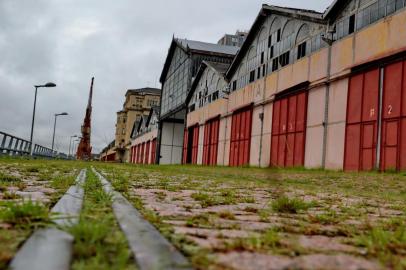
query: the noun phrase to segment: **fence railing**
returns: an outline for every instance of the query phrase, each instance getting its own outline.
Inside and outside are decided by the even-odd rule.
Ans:
[[[19,156],[26,156],[30,155],[30,147],[31,143],[24,139],[0,131],[0,155]],[[58,153],[55,151],[53,151],[49,148],[41,146],[42,145],[35,144],[33,148],[33,156],[37,157],[52,158],[60,158],[64,159],[68,157],[62,153]]]

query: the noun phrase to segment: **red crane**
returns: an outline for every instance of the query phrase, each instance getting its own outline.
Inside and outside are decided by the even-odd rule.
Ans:
[[[94,76],[91,81],[90,91],[89,95],[88,104],[86,109],[86,113],[85,117],[84,122],[81,128],[82,136],[78,147],[76,157],[77,155],[77,159],[82,160],[90,160],[91,158],[91,153],[92,149],[90,141],[91,137],[91,124],[92,102],[93,90]]]

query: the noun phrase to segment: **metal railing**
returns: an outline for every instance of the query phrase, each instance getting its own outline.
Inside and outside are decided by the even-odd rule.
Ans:
[[[9,134],[4,132],[0,131],[0,155],[17,156],[30,156],[30,147],[31,143],[26,140]],[[64,159],[68,157],[62,153],[58,153],[55,151],[53,151],[49,148],[41,146],[42,145],[35,144],[33,150],[33,157],[54,158],[60,158]]]

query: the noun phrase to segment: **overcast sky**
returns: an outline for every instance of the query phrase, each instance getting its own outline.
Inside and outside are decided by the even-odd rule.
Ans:
[[[238,29],[249,29],[258,13],[263,3],[324,11],[332,0],[277,0],[268,2],[263,0],[152,0],[0,0],[0,130],[24,138],[29,139],[34,93],[34,85],[51,81],[57,84],[57,88],[43,88],[39,90],[34,141],[50,148],[52,140],[53,114],[67,111],[70,116],[58,118],[56,141],[56,148],[60,151],[68,152],[69,137],[74,134],[80,134],[80,127],[84,117],[91,77],[95,76],[92,125],[92,138],[93,152],[98,152],[114,138],[116,114],[122,107],[126,90],[148,86],[159,87],[158,80],[173,34],[177,37],[216,43],[224,33],[233,33]]]

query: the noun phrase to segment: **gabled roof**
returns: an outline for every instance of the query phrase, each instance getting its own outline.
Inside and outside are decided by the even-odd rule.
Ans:
[[[165,79],[171,63],[172,58],[176,48],[177,47],[181,48],[187,55],[194,54],[202,54],[211,55],[226,56],[233,57],[238,51],[240,47],[221,45],[217,44],[198,41],[183,39],[173,38],[170,46],[160,78],[160,82],[163,83]]]
[[[222,45],[198,41],[183,39],[176,39],[176,41],[183,49],[198,52],[219,53],[219,54],[234,55],[238,52],[239,48],[240,47]]]
[[[252,43],[255,39],[258,32],[268,16],[272,14],[277,14],[287,16],[298,19],[322,24],[326,23],[323,17],[323,13],[318,12],[313,10],[299,9],[282,7],[276,6],[272,6],[264,4],[261,9],[250,30],[245,41],[242,46],[240,50],[234,59],[228,70],[225,77],[229,80],[231,79],[243,58],[248,51]]]
[[[159,114],[160,108],[159,106],[152,106],[150,110],[149,114],[147,118],[146,126],[149,126],[151,120],[153,115],[156,115],[158,119],[159,118]]]
[[[135,137],[137,128],[139,123],[140,122],[136,120],[135,122],[134,120],[134,123],[132,127],[132,131],[131,132],[130,137],[133,138]]]
[[[136,131],[139,132],[143,125],[144,126],[145,126],[144,122],[145,124],[147,120],[147,116],[143,115],[142,115],[137,127]]]
[[[231,64],[221,63],[219,63],[207,61],[202,61],[202,62],[196,75],[195,79],[193,80],[191,88],[187,96],[185,103],[188,104],[193,96],[194,93],[203,74],[206,69],[206,68],[210,68],[217,73],[222,77],[225,77],[226,72]]]
[[[326,10],[323,15],[323,18],[326,19],[332,19],[336,18],[339,13],[351,0],[334,0],[334,1]]]

